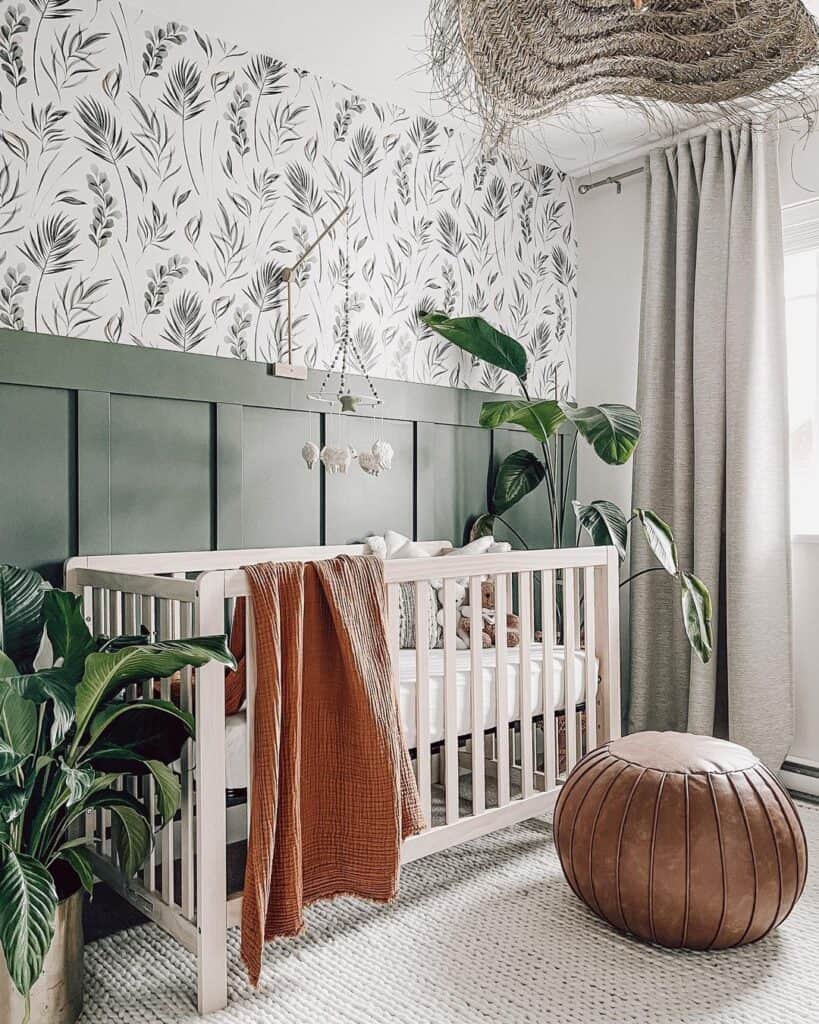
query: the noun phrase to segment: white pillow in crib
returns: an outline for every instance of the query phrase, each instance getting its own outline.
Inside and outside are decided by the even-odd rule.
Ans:
[[[365,543],[371,553],[386,559],[396,559],[426,557],[432,557],[429,551],[411,539],[394,531],[387,531],[383,537],[376,535],[366,538]]]

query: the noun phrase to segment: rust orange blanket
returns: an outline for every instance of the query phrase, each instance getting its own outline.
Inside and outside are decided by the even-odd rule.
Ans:
[[[259,982],[263,940],[299,933],[303,926],[303,907],[317,900],[347,894],[387,902],[397,894],[401,840],[423,828],[416,784],[402,735],[388,652],[383,565],[377,558],[343,556],[313,563],[271,563],[246,567],[252,596],[257,656],[257,684],[254,705],[254,754],[250,829],[244,891],[241,950],[252,984]],[[244,679],[240,675],[228,684],[227,704],[241,704]]]

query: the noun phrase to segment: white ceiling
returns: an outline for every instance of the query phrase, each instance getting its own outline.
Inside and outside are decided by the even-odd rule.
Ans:
[[[425,62],[425,23],[428,0],[292,0],[237,0],[227,4],[220,0],[143,0],[143,6],[166,18],[171,17],[253,50],[266,52],[289,63],[346,84],[367,97],[390,101],[464,125],[463,117],[451,113],[432,97],[433,88]],[[528,134],[523,144],[533,157],[555,163],[570,174],[583,175],[618,161],[669,134],[662,125],[648,125],[643,117],[619,108],[616,104],[597,101],[574,109],[573,115],[542,126]],[[688,128],[698,121],[692,117],[680,125]],[[819,0],[810,0],[808,6],[819,11]]]

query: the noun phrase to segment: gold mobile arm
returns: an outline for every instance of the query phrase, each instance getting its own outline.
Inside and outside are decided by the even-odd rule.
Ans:
[[[281,272],[281,279],[286,283],[287,295],[287,357],[286,362],[276,362],[273,366],[274,375],[291,379],[303,380],[307,379],[307,367],[293,365],[292,358],[292,284],[293,276],[303,262],[349,211],[349,206],[345,206],[325,228],[292,266],[284,268]]]

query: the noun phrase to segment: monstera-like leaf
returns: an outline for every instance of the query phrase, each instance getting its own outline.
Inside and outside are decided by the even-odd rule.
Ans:
[[[519,450],[509,455],[501,464],[496,475],[492,503],[492,511],[501,514],[510,508],[538,486],[545,476],[545,470],[542,462],[532,453],[526,450]]]
[[[40,975],[44,959],[53,939],[57,894],[51,874],[36,858],[13,850],[7,844],[0,844],[0,941],[10,977],[20,993],[25,995]]]
[[[582,437],[592,445],[597,455],[607,464],[620,465],[628,461],[634,451],[639,440],[641,429],[641,419],[637,411],[628,406],[617,404],[602,404],[598,406],[578,407],[564,401],[561,406],[565,415],[574,425]]]
[[[0,565],[0,648],[11,660],[21,673],[30,672],[42,638],[42,606],[44,591],[44,582],[40,575],[32,571],[8,565]]]
[[[462,349],[490,364],[511,373],[520,379],[525,379],[527,371],[527,358],[525,349],[514,339],[499,331],[482,318],[473,316],[450,318],[441,313],[433,312],[421,316],[421,320],[432,330]]]
[[[612,545],[616,548],[621,561],[625,558],[628,535],[628,526],[624,513],[614,503],[604,500],[598,500],[586,505],[576,500],[572,503],[578,523],[590,536],[595,546],[605,546]]]
[[[479,420],[481,427],[492,428],[511,423],[522,426],[538,441],[545,442],[551,438],[565,421],[566,417],[559,402],[552,400],[533,401],[515,400],[485,402],[482,407]]]

